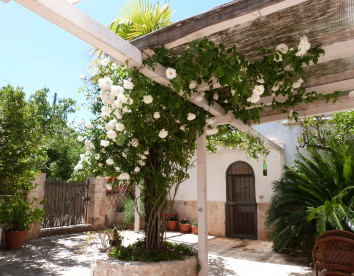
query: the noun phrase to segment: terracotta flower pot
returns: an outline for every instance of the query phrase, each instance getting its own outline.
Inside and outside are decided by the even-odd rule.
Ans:
[[[168,221],[167,228],[169,231],[175,231],[177,228],[178,221]]]
[[[198,227],[193,227],[192,225],[192,230],[193,234],[196,234],[197,236],[198,232]]]
[[[26,235],[27,231],[20,231],[6,230],[5,232],[6,248],[10,250],[13,250],[22,248]]]
[[[189,233],[190,229],[190,226],[192,225],[188,224],[181,224],[180,222],[179,226],[182,233]]]

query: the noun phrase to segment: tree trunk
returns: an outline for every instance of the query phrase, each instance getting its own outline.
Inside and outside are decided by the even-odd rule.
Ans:
[[[162,245],[163,237],[164,232],[162,228],[161,216],[161,212],[159,206],[159,204],[155,202],[155,203],[145,199],[144,206],[145,204],[145,215],[146,213],[145,220],[146,223],[145,228],[145,244],[146,248],[149,252],[153,252],[160,251]]]

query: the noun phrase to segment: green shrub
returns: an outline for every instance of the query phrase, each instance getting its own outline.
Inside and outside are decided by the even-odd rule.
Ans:
[[[312,248],[314,244],[316,237],[327,230],[336,229],[341,230],[354,231],[354,143],[352,142],[347,144],[339,145],[324,152],[313,148],[308,150],[311,158],[307,158],[300,153],[292,168],[286,167],[284,175],[280,180],[273,183],[274,194],[272,198],[266,222],[267,227],[272,231],[270,237],[273,241],[274,249],[279,252],[292,252],[299,250],[306,256],[310,257]]]
[[[129,225],[134,224],[135,214],[135,199],[131,197],[128,197],[126,196],[123,201],[123,208],[124,216],[123,221],[127,224]],[[140,215],[141,217],[145,217],[145,212],[144,207],[143,200],[144,199],[140,198]]]
[[[145,240],[139,240],[136,242],[126,247],[115,248],[110,252],[110,256],[114,257],[120,260],[127,261],[153,262],[167,261],[174,260],[184,260],[186,256],[196,256],[197,254],[192,248],[186,245],[182,244],[174,244],[167,241],[163,242],[162,250],[154,252],[150,252],[145,249]]]

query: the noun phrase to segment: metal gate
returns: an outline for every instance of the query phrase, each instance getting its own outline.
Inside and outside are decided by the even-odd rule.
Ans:
[[[42,224],[42,228],[59,227],[80,224],[85,223],[87,216],[88,194],[88,179],[84,183],[59,181],[51,179],[47,179],[45,183],[45,195],[44,193],[45,200],[44,209],[46,214]]]
[[[241,161],[237,161],[229,166],[226,175],[227,188],[226,215],[226,232],[229,237],[253,239],[257,239],[257,207],[255,195],[255,179],[253,170],[251,166],[245,162]]]

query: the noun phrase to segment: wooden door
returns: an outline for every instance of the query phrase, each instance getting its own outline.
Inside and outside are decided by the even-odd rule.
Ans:
[[[226,232],[228,237],[242,238],[253,239],[257,239],[257,207],[255,195],[255,178],[253,170],[251,166],[245,162],[241,161],[237,161],[229,166],[226,175],[227,194],[226,205]]]

